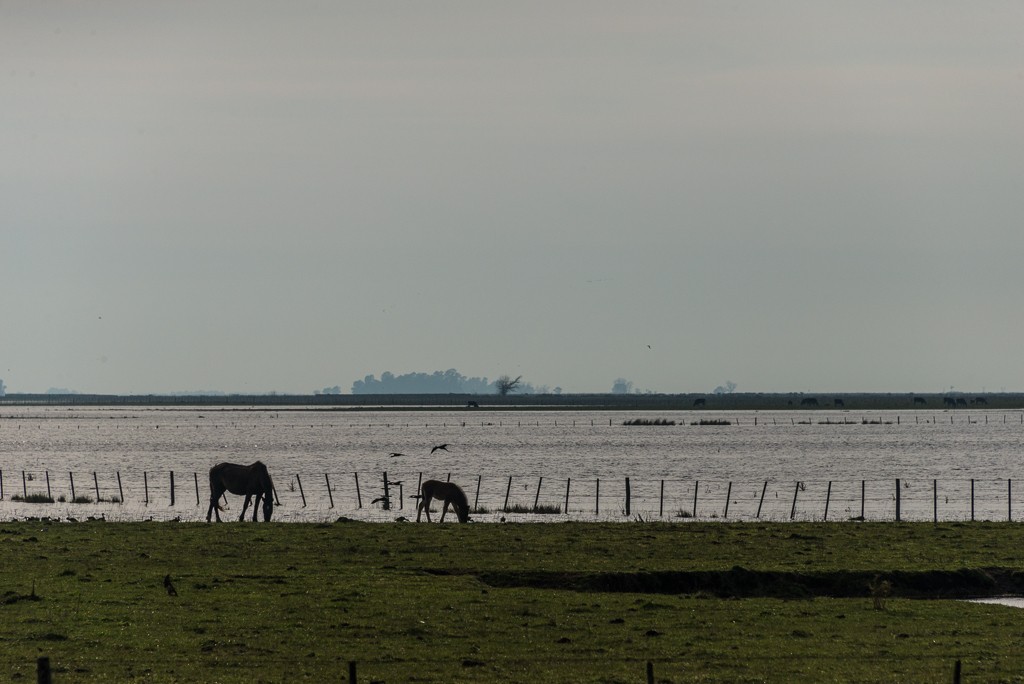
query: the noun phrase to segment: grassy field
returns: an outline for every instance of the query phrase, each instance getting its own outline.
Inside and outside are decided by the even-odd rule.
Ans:
[[[955,660],[963,660],[964,681],[1019,681],[1024,668],[1024,614],[1017,609],[930,598],[1024,590],[1024,526],[1007,523],[947,524],[837,523],[751,524],[741,523],[456,525],[339,523],[318,525],[291,524],[57,523],[39,521],[0,523],[0,657],[11,681],[33,681],[38,656],[50,657],[55,682],[87,681],[220,682],[347,681],[349,661],[356,661],[360,682],[643,682],[648,661],[658,682],[861,681],[951,681]],[[178,595],[170,596],[163,583],[168,574]]]

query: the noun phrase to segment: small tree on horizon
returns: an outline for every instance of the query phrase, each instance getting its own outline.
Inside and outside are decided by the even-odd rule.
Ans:
[[[497,393],[501,396],[505,396],[515,391],[518,387],[521,381],[521,375],[513,379],[506,375],[501,375],[495,382]]]

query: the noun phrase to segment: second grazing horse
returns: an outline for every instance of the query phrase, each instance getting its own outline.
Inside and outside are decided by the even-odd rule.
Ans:
[[[438,499],[444,501],[440,521],[443,522],[449,506],[452,506],[460,522],[464,523],[469,521],[469,507],[466,495],[460,487],[453,483],[434,480],[427,480],[421,484],[420,496],[421,500],[417,509],[417,522],[421,520],[421,515],[425,510],[428,522],[431,522],[430,513],[430,506],[432,499]]]

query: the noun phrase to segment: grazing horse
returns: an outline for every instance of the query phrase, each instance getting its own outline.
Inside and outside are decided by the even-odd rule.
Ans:
[[[443,522],[450,504],[454,509],[460,522],[464,523],[469,521],[469,507],[466,495],[460,487],[453,483],[434,480],[428,480],[422,483],[420,495],[421,500],[417,509],[417,522],[419,522],[422,512],[426,512],[428,522],[431,522],[430,513],[430,502],[435,498],[442,500],[444,504],[440,521]]]
[[[239,521],[243,521],[252,496],[256,497],[253,506],[253,522],[257,521],[257,516],[261,497],[263,501],[264,521],[270,522],[273,508],[273,484],[266,465],[259,461],[250,465],[241,465],[229,463],[220,463],[210,468],[210,503],[207,515],[207,522],[211,521],[211,515],[216,514],[217,521],[221,522],[219,500],[226,491],[238,495],[246,495]]]

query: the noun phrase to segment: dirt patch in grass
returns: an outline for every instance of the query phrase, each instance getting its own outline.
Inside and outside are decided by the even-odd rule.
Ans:
[[[871,596],[873,587],[884,581],[889,583],[888,596],[921,599],[966,598],[1015,594],[1024,594],[1024,573],[1016,569],[998,568],[888,572],[860,571],[805,572],[761,571],[735,567],[726,571],[598,572],[495,571],[476,575],[488,586],[507,588],[559,589],[586,592],[626,592],[630,593],[707,595],[724,598],[808,598],[815,597],[854,598]]]

